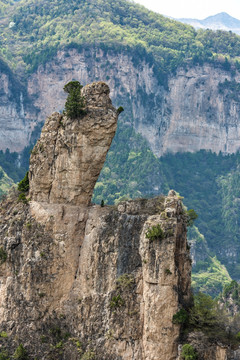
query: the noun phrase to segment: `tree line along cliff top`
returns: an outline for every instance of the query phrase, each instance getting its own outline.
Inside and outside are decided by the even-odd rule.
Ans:
[[[222,66],[227,70],[231,70],[230,59],[239,68],[238,58],[240,54],[240,37],[231,32],[204,30],[197,31],[192,27],[167,18],[148,10],[142,6],[123,0],[116,2],[112,0],[88,0],[82,1],[74,0],[70,2],[63,0],[48,2],[44,0],[30,0],[32,1],[8,2],[8,6],[0,2],[1,45],[1,57],[13,68],[22,74],[28,71],[34,71],[38,65],[44,63],[56,55],[58,49],[69,48],[87,49],[91,47],[113,52],[125,51],[132,56],[134,62],[138,62],[139,58],[144,58],[153,65],[160,78],[164,78],[169,73],[175,71],[177,67],[187,63],[201,64],[205,61],[214,63],[218,66]]]

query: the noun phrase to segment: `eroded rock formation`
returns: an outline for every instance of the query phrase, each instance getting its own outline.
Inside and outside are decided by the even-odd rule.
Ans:
[[[91,200],[92,192],[105,160],[107,152],[109,148],[116,130],[117,124],[117,111],[112,105],[109,95],[109,87],[104,83],[98,82],[83,88],[82,93],[86,100],[86,110],[87,114],[78,119],[71,119],[66,116],[56,113],[49,117],[44,125],[40,139],[34,148],[31,156],[29,174],[31,183],[30,192],[31,199],[37,201],[53,203],[66,203],[76,205],[83,204],[88,205]]]
[[[178,350],[179,326],[172,323],[172,317],[180,309],[188,305],[190,300],[191,266],[186,237],[186,220],[182,204],[175,192],[171,191],[168,197],[123,202],[116,207],[89,205],[90,196],[115,131],[117,114],[108,97],[108,87],[102,83],[95,83],[82,90],[86,98],[88,111],[86,116],[75,121],[55,113],[46,122],[42,135],[31,156],[30,173],[30,201],[26,203],[18,202],[13,192],[0,206],[0,247],[2,255],[0,269],[0,331],[5,331],[8,337],[0,337],[0,345],[12,354],[17,345],[21,342],[30,354],[30,358],[75,360],[80,359],[123,360],[176,360]],[[148,238],[147,232],[155,226],[160,226],[162,231],[158,236]]]

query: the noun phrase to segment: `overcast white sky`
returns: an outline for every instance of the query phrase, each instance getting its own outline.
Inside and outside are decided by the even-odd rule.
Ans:
[[[240,20],[240,0],[133,0],[138,3],[139,3],[152,10],[160,13],[164,15],[171,16],[175,18],[190,18],[203,19],[209,16],[214,15],[221,12],[226,12],[230,15]]]

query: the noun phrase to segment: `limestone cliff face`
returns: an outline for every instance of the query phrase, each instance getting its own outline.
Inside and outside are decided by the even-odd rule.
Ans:
[[[7,333],[8,337],[0,337],[0,343],[11,355],[20,341],[28,351],[30,358],[75,360],[79,359],[114,360],[167,360],[176,360],[178,351],[179,325],[172,324],[172,316],[183,307],[188,306],[190,299],[191,265],[186,236],[186,221],[181,201],[172,190],[167,197],[123,202],[116,207],[89,205],[89,194],[96,181],[95,174],[100,171],[101,163],[110,144],[116,124],[116,111],[112,108],[108,95],[108,87],[100,82],[84,89],[86,100],[91,108],[86,116],[73,124],[66,118],[62,118],[63,126],[59,124],[60,115],[55,114],[47,120],[40,140],[37,146],[38,152],[31,156],[30,188],[31,200],[27,204],[18,202],[13,192],[0,206],[0,330]],[[62,174],[75,167],[76,159],[80,158],[86,147],[93,162],[80,167],[83,176],[88,172],[85,192],[84,183],[76,187],[72,183],[73,174],[69,171],[69,176]],[[148,238],[147,233],[154,225],[162,228],[162,237]],[[98,132],[95,142],[99,156],[95,159],[95,148],[90,146],[97,127]],[[84,145],[80,152],[77,139],[84,133]],[[95,97],[99,97],[99,107],[95,106]],[[104,145],[97,147],[100,141],[104,138]],[[65,142],[70,147],[65,153]],[[56,140],[54,149],[51,138]],[[69,201],[66,196],[68,185]],[[94,170],[91,177],[91,165]],[[70,142],[64,139],[75,139]]]
[[[159,85],[158,79],[151,66],[143,61],[137,64],[131,57],[123,54],[117,57],[113,54],[90,50],[79,52],[75,49],[67,52],[59,52],[56,58],[44,67],[39,67],[37,72],[30,77],[28,83],[28,93],[36,99],[34,105],[40,108],[39,119],[45,118],[52,111],[62,109],[65,101],[65,96],[62,89],[66,82],[74,78],[78,79],[85,84],[97,79],[106,81],[112,90],[111,96],[115,105],[123,105],[125,110],[124,117],[125,121],[132,122],[136,130],[141,133],[149,142],[154,153],[159,156],[167,152],[188,151],[196,151],[202,149],[210,149],[216,152],[220,151],[229,153],[236,152],[239,148],[238,139],[240,130],[240,101],[228,96],[227,91],[220,93],[218,85],[227,79],[240,82],[239,72],[234,75],[220,68],[215,68],[210,65],[198,66],[185,70],[181,69],[169,79],[168,90]],[[55,103],[56,95],[58,99]]]
[[[1,138],[0,147],[1,150],[9,149],[12,151],[20,151],[29,143],[32,131],[37,123],[37,110],[33,105],[27,94],[26,90],[16,79],[7,66],[0,60],[0,140]]]
[[[240,74],[213,67],[209,64],[178,70],[176,74],[169,78],[167,90],[159,84],[159,79],[151,65],[142,60],[137,61],[129,55],[122,53],[105,52],[90,48],[80,51],[75,49],[58,52],[54,59],[50,61],[44,66],[40,66],[27,80],[27,92],[35,108],[39,108],[38,121],[42,121],[53,112],[63,110],[66,95],[63,91],[63,86],[72,79],[76,79],[85,85],[96,80],[106,81],[112,90],[111,97],[115,106],[123,106],[125,111],[122,117],[123,121],[131,123],[149,142],[154,153],[159,156],[167,152],[190,151],[197,151],[201,149],[209,149],[215,152],[221,151],[227,153],[235,152],[239,149],[240,121],[240,100],[235,96],[231,96],[227,88],[223,92],[219,92],[219,84],[226,80],[240,82]],[[20,141],[18,145],[9,141],[9,148],[15,150],[24,147],[24,141]],[[23,130],[30,134],[29,120],[26,119],[27,128]],[[3,123],[2,129],[6,127],[6,122]]]
[[[56,58],[44,67],[39,67],[37,73],[33,74],[28,83],[28,92],[36,97],[35,105],[41,108],[41,116],[46,115],[48,110],[63,109],[64,97],[62,89],[65,83],[74,77],[85,83],[99,78],[107,82],[112,90],[113,103],[124,106],[125,112],[125,121],[131,121],[137,132],[141,133],[148,140],[153,151],[156,155],[160,156],[167,152],[196,151],[203,149],[210,149],[215,152],[233,153],[239,150],[240,120],[240,100],[228,96],[228,91],[219,92],[219,84],[226,80],[240,82],[240,75],[225,71],[207,64],[190,68],[186,70],[179,69],[177,73],[169,79],[168,90],[160,86],[151,66],[144,62],[134,63],[134,59],[123,54],[117,58],[113,55],[100,52],[84,52],[79,53],[75,50],[67,52],[59,52]],[[54,101],[56,92],[58,96],[57,105]]]

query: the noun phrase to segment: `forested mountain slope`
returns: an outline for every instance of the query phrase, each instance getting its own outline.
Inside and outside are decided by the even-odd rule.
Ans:
[[[153,155],[146,142],[140,135],[136,135],[130,127],[120,124],[107,157],[105,164],[95,188],[93,202],[100,203],[102,199],[107,203],[112,204],[124,199],[138,197],[146,197],[153,196],[160,192],[167,193],[169,189],[175,189],[184,199],[184,203],[189,209],[193,208],[198,214],[196,225],[200,232],[191,230],[188,237],[193,245],[194,260],[193,271],[200,274],[196,279],[199,287],[215,294],[222,289],[220,283],[225,284],[230,277],[224,269],[220,270],[218,259],[225,265],[231,276],[235,279],[240,279],[240,269],[239,262],[240,256],[239,227],[238,222],[240,210],[239,205],[240,172],[239,168],[240,154],[225,155],[203,150],[195,153],[181,153],[165,155],[159,159]],[[207,279],[210,269],[212,273],[212,280]]]

